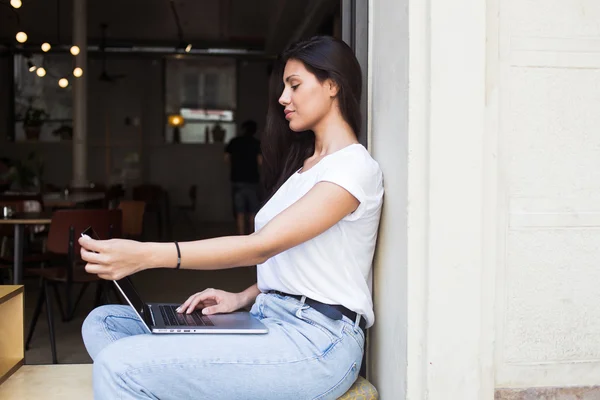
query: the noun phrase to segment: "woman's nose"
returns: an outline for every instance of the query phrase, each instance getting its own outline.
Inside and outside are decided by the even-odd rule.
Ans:
[[[286,92],[284,89],[279,99],[279,103],[283,106],[285,106],[289,104],[290,103],[289,96]]]

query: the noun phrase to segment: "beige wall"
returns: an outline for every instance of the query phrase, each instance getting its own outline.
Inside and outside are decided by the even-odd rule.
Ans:
[[[502,175],[499,196],[500,232],[498,246],[496,385],[502,387],[599,385],[600,368],[600,309],[599,270],[600,248],[600,136],[598,129],[600,118],[600,4],[593,0],[568,1],[550,0],[498,1],[500,19],[498,40],[499,58],[499,136],[498,151]]]
[[[408,5],[393,0],[379,0],[372,3],[371,28],[372,102],[371,106],[372,152],[384,170],[386,189],[385,207],[375,268],[375,299],[378,322],[372,332],[370,375],[385,399],[494,399],[494,387],[597,386],[600,368],[598,275],[600,210],[600,137],[598,130],[600,47],[600,4],[595,1],[468,1],[409,1]],[[406,42],[408,46],[408,74],[406,70]]]

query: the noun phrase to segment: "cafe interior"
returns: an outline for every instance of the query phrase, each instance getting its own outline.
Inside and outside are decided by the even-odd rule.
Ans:
[[[341,35],[340,1],[248,0],[91,0],[0,0],[0,223],[0,284],[24,285],[24,308],[25,364],[79,364],[91,362],[81,339],[81,325],[88,312],[99,304],[124,302],[110,283],[85,272],[76,239],[87,226],[93,226],[99,236],[147,241],[182,241],[236,234],[228,165],[224,160],[225,145],[240,132],[243,121],[256,121],[258,140],[265,122],[269,75],[274,58],[292,41],[317,34]],[[141,272],[131,278],[146,302],[181,302],[194,293],[209,287],[238,292],[256,282],[255,265],[228,270],[212,271],[177,271],[162,269]]]

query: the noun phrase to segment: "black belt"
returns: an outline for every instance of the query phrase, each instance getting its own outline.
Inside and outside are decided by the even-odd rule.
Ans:
[[[304,303],[328,317],[335,320],[341,320],[344,315],[354,322],[358,314],[341,305],[331,305],[319,302],[310,298],[306,297]],[[266,292],[283,296],[288,296],[301,301],[303,295],[295,295],[283,292],[273,290]],[[361,316],[359,323],[359,327],[364,331],[366,326],[366,322],[365,318]]]

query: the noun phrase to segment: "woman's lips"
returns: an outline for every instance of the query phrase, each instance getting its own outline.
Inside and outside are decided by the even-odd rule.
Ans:
[[[290,118],[291,114],[293,114],[293,111],[289,111],[285,113],[285,118],[288,119]]]

